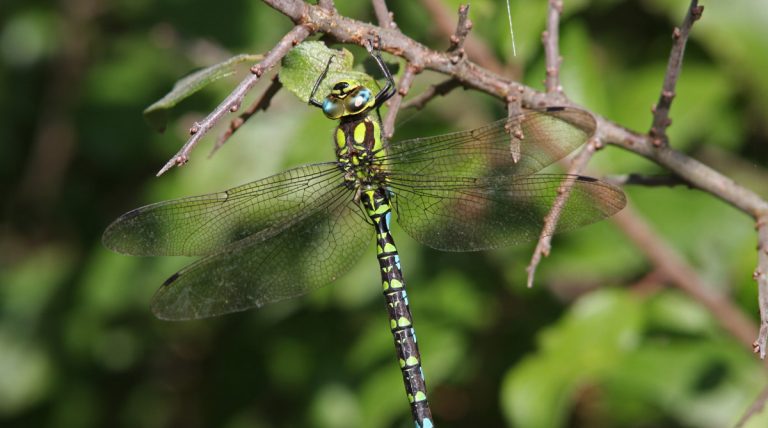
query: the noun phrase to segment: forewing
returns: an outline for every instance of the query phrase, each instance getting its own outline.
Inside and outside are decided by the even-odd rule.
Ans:
[[[363,212],[347,193],[338,193],[326,208],[318,210],[275,233],[265,231],[235,243],[218,253],[208,256],[185,268],[167,280],[157,292],[152,303],[153,312],[160,318],[174,320],[204,318],[261,306],[265,304],[301,295],[332,281],[349,269],[371,241],[374,229],[367,222]]]
[[[436,136],[387,143],[384,162],[391,176],[426,175],[448,177],[489,177],[533,174],[567,155],[583,144],[595,131],[595,121],[593,116],[583,110],[567,107],[559,107],[540,110],[526,110],[518,116],[497,121],[476,129]]]
[[[297,217],[305,216],[314,209],[321,208],[331,193],[339,192],[343,178],[335,163],[325,163],[299,167],[247,184],[221,192],[161,202],[142,207],[129,212],[115,220],[105,231],[102,239],[105,246],[117,252],[135,255],[204,255],[214,253],[222,247],[262,232],[280,228]]]
[[[551,174],[484,178],[426,177],[422,176],[402,177],[390,183],[394,195],[393,202],[399,223],[413,238],[432,248],[447,251],[476,251],[512,245],[537,239],[544,229],[544,218],[551,208],[559,192],[568,189],[570,194],[555,229],[549,228],[543,232],[549,234],[574,229],[597,221],[612,215],[622,209],[626,203],[624,193],[616,186],[588,177]]]

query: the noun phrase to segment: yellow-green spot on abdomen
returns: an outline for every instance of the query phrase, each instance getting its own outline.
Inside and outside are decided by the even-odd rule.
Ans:
[[[389,205],[385,204],[378,206],[374,213],[380,215],[385,213],[390,210],[390,209]]]
[[[400,367],[403,368],[404,368],[406,364],[406,361],[401,358],[399,359]]]
[[[361,144],[365,141],[366,133],[366,129],[365,122],[360,122],[355,128],[353,132],[353,136],[356,143]]]
[[[422,391],[418,391],[413,399],[413,400],[417,402],[426,400],[426,394]]]
[[[390,280],[390,286],[394,289],[404,288],[403,287],[403,283],[399,280],[395,278],[394,278]]]
[[[410,366],[414,366],[418,364],[419,362],[419,361],[416,357],[412,356],[410,356],[405,362],[406,365]]]
[[[407,327],[411,325],[411,323],[409,319],[405,317],[400,317],[397,322],[397,325],[400,327]]]
[[[397,321],[393,319],[391,319],[390,322],[391,329],[393,329],[393,330],[397,328]]]
[[[396,251],[396,247],[390,243],[386,243],[384,247],[384,252],[391,253]]]

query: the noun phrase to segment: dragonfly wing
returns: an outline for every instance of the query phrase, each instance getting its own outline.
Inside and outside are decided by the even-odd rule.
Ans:
[[[518,116],[497,121],[476,129],[436,136],[387,143],[384,161],[391,175],[423,174],[437,176],[489,177],[533,174],[567,155],[583,144],[594,132],[596,124],[593,116],[583,110],[567,107],[559,107],[542,110],[526,110]]]
[[[343,180],[340,171],[334,162],[299,167],[253,182],[221,192],[155,203],[129,212],[115,220],[105,231],[102,239],[105,246],[120,253],[135,255],[204,255],[213,253],[222,247],[269,229],[280,228],[289,220],[315,209],[327,199],[329,192],[337,191]]]
[[[571,230],[597,221],[612,215],[622,209],[626,204],[625,196],[621,189],[607,183],[588,177],[553,174],[534,174],[536,175],[484,178],[470,178],[413,176],[407,179],[401,177],[392,181],[393,201],[399,223],[413,238],[433,248],[446,251],[475,251],[507,246],[530,241],[537,239],[542,232],[545,216],[551,209],[561,187],[571,191],[555,229],[545,230],[546,234]]]
[[[268,230],[232,244],[220,252],[203,258],[170,277],[156,293],[152,305],[153,312],[161,319],[178,320],[204,318],[243,310],[301,295],[329,283],[348,270],[371,242],[373,231],[360,207],[345,192],[334,195],[332,204],[305,217],[276,232]]]

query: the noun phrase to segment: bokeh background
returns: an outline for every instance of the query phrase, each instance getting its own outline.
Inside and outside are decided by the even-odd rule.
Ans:
[[[7,427],[411,427],[380,290],[373,248],[342,279],[310,295],[256,310],[204,321],[173,323],[156,320],[147,307],[153,293],[165,278],[192,260],[183,258],[132,258],[111,253],[100,245],[100,233],[119,214],[149,202],[226,189],[304,162],[331,160],[333,123],[282,90],[267,113],[259,113],[212,160],[205,159],[214,137],[207,138],[188,164],[157,179],[154,174],[184,141],[191,122],[205,114],[237,83],[237,77],[221,80],[174,109],[167,132],[157,135],[143,120],[141,111],[164,94],[185,74],[239,53],[264,53],[292,26],[288,19],[258,1],[4,0],[0,6],[0,303],[0,425]],[[555,238],[553,254],[542,263],[534,289],[525,288],[525,270],[533,245],[475,254],[444,254],[421,246],[396,228],[435,416],[440,426],[589,427],[733,427],[768,382],[765,368],[744,343],[729,335],[706,309],[655,275],[656,270],[610,220]],[[764,0],[704,1],[704,17],[694,27],[672,111],[671,143],[768,198],[768,8]],[[682,22],[687,0],[566,0],[561,32],[562,78],[566,93],[577,102],[632,129],[643,131],[650,126],[650,107],[657,99],[670,47],[672,27]],[[706,280],[757,324],[755,235],[750,218],[707,194],[681,186],[672,188],[626,188],[631,204]],[[473,0],[473,34],[505,67],[503,72],[541,89],[544,65],[540,42],[547,2],[531,0],[511,0],[518,55],[513,58],[504,2],[497,0]],[[471,91],[457,90],[420,112],[402,111],[397,136],[428,135],[481,124],[505,115],[501,102]],[[403,32],[432,48],[445,49],[448,39],[435,30],[425,1],[388,2]],[[663,173],[656,165],[613,147],[600,152],[591,164],[591,174]],[[336,0],[338,11],[359,20],[376,21],[368,1]],[[419,75],[411,95],[443,78],[428,72]],[[768,410],[751,418],[746,426],[768,426]],[[453,15],[459,1],[437,1]],[[266,88],[265,78],[252,96]]]

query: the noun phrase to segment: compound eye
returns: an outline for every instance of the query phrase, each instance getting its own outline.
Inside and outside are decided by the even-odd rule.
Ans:
[[[366,88],[360,88],[354,93],[346,100],[346,106],[347,110],[351,113],[359,113],[368,107],[372,97],[371,91]]]
[[[343,107],[338,100],[333,100],[329,98],[326,98],[323,103],[322,108],[324,114],[330,119],[337,119],[342,116],[343,112]]]

